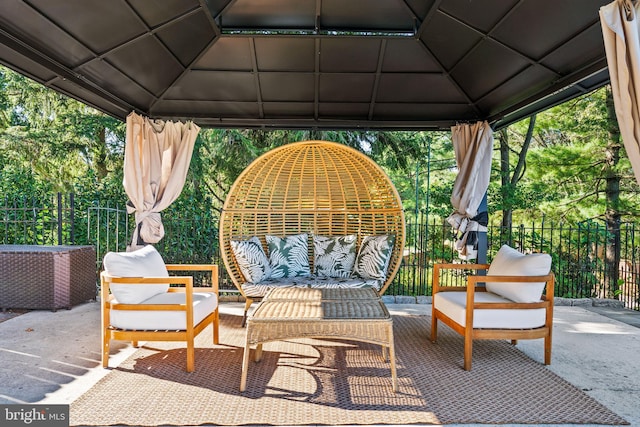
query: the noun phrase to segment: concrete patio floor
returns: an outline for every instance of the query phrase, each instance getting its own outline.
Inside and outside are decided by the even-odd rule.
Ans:
[[[21,403],[70,404],[110,371],[100,367],[100,305],[94,301],[77,306],[70,310],[52,311],[31,311],[0,322],[0,404]],[[590,308],[566,306],[556,306],[554,316],[554,336],[552,364],[548,368],[629,421],[632,426],[640,427],[640,327],[640,312],[609,308]],[[392,314],[412,314],[431,315],[431,304],[387,304]],[[110,364],[114,367],[136,350],[125,343],[113,343]],[[518,348],[537,360],[542,360],[542,340],[519,341]],[[221,312],[241,315],[243,303],[222,302]]]

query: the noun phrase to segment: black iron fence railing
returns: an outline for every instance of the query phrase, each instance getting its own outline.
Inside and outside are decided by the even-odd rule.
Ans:
[[[524,252],[546,252],[553,256],[553,270],[556,275],[556,296],[568,298],[610,298],[622,300],[627,308],[640,310],[640,232],[634,223],[620,224],[620,262],[607,261],[607,244],[612,236],[601,222],[591,221],[577,224],[549,223],[520,224],[507,229],[490,224],[487,235],[489,247],[488,254],[489,262],[501,245],[506,243]],[[84,209],[76,209],[73,196],[57,196],[42,202],[30,199],[6,200],[0,208],[0,241],[4,244],[92,244],[96,249],[98,271],[103,257],[109,250],[125,250],[131,236],[133,221],[123,208],[97,205]],[[442,220],[428,219],[422,214],[407,214],[407,238],[403,261],[398,273],[387,293],[393,295],[431,295],[431,274],[434,263],[456,261],[457,255],[452,244],[455,238],[450,226]],[[214,212],[200,212],[187,215],[170,207],[162,213],[165,236],[156,246],[166,259],[176,263],[193,263],[214,262],[222,267],[218,245],[218,218]],[[236,291],[224,268],[220,268],[220,289],[230,292]]]
[[[35,198],[36,197],[24,197],[16,199],[6,197],[0,198],[0,243],[5,244],[65,245],[75,243],[75,203],[73,194],[64,195],[60,192],[52,196]]]

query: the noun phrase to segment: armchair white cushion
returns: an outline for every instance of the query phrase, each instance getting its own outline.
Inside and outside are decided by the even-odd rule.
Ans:
[[[169,275],[162,257],[152,245],[148,245],[133,252],[108,252],[103,259],[103,266],[105,271],[112,276],[117,277],[168,277]],[[115,283],[111,285],[111,290],[118,302],[125,304],[137,304],[155,295],[162,293],[166,293],[169,288],[169,283],[149,284],[142,285],[133,283],[129,284]]]
[[[551,255],[540,253],[524,254],[507,245],[503,245],[494,258],[487,272],[488,276],[543,276],[549,274],[551,267]],[[539,302],[545,286],[545,282],[537,282],[533,283],[525,282],[486,282],[486,291],[494,293],[515,302]]]
[[[111,325],[119,329],[154,330],[186,330],[187,328],[185,311],[126,310],[111,309]],[[216,295],[210,292],[193,293],[193,326],[197,325],[207,316],[215,311],[218,303]],[[140,304],[158,304],[167,305],[171,304],[186,305],[186,297],[185,293],[170,292],[155,295]]]
[[[497,309],[490,309],[476,310],[473,317],[473,327],[483,329],[524,329],[542,327],[545,323],[545,308],[533,309]],[[444,313],[455,322],[463,326],[466,325],[466,292],[441,292],[437,294],[437,309]],[[474,300],[477,303],[510,303],[511,301],[498,295],[488,292],[476,292]]]

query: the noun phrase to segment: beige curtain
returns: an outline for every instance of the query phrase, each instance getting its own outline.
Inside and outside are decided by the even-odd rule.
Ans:
[[[626,151],[632,165],[638,183],[640,183],[640,108],[638,104],[640,98],[640,41],[637,15],[639,5],[629,0],[617,0],[600,8],[600,16],[614,102],[617,119]]]
[[[477,232],[487,231],[486,212],[479,215],[478,209],[488,187],[491,169],[491,162],[493,147],[493,131],[486,121],[473,124],[462,124],[452,127],[452,138],[458,171],[450,201],[455,211],[446,219],[459,234],[458,239],[455,244],[461,259],[475,259],[477,255]]]
[[[200,129],[197,125],[191,122],[184,123],[149,119],[131,112],[126,120],[126,137],[124,161],[124,176],[123,185],[129,198],[128,213],[135,213],[135,221],[136,225],[129,250],[134,250],[148,243],[157,243],[164,235],[160,212],[170,205],[181,193],[187,174],[196,138]]]

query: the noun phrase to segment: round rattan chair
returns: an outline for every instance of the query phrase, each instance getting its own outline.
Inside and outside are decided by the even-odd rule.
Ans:
[[[288,236],[307,232],[310,240],[313,235],[333,236],[357,234],[359,245],[364,237],[370,235],[395,235],[395,242],[386,278],[378,293],[384,293],[392,281],[400,266],[405,240],[405,222],[401,200],[397,191],[385,172],[367,156],[354,149],[341,144],[323,141],[305,141],[288,144],[269,151],[252,162],[240,175],[229,192],[221,214],[219,236],[222,259],[233,282],[247,300],[247,309],[253,299],[251,295],[246,295],[241,286],[245,280],[235,260],[230,243],[232,239],[247,239],[253,236],[259,236],[264,244],[264,235]],[[309,258],[313,272],[313,244],[309,244]]]

